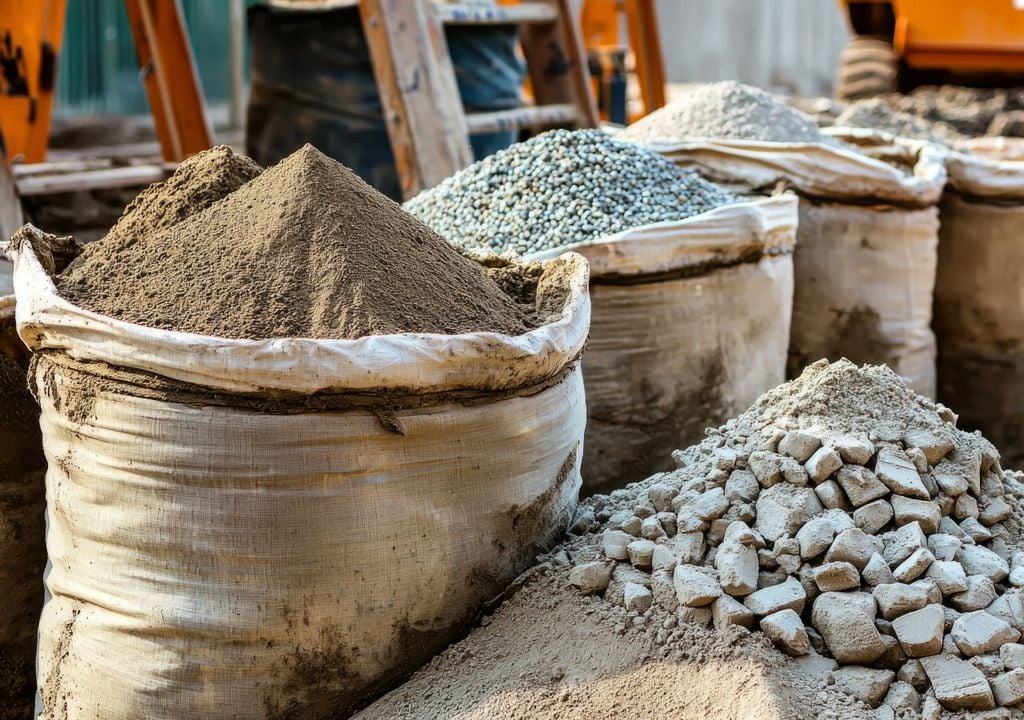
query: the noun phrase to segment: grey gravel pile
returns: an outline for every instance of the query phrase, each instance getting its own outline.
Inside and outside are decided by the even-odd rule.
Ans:
[[[787,143],[801,142],[835,144],[835,142],[820,132],[813,120],[776,97],[760,89],[733,81],[691,85],[680,98],[629,126],[622,135],[625,139],[645,144],[693,139],[713,139],[718,138]]]
[[[679,621],[725,628],[734,625],[759,630],[788,656],[813,658],[829,670],[827,680],[880,711],[879,717],[938,717],[941,708],[952,711],[1024,706],[1024,551],[1021,546],[1023,475],[1002,470],[997,450],[979,434],[959,431],[952,411],[913,394],[887,367],[857,367],[847,361],[815,363],[798,379],[767,393],[747,413],[710,432],[705,442],[676,454],[679,469],[589,500],[582,507],[560,556],[579,591],[624,607],[633,621],[643,623],[652,605],[675,613]]]
[[[869,128],[879,130],[903,137],[928,141],[943,146],[949,146],[952,142],[963,138],[954,128],[946,123],[929,121],[901,111],[895,110],[883,98],[871,98],[851,103],[835,120],[835,125],[841,127]]]
[[[454,244],[469,249],[483,249],[527,255],[545,250],[592,242],[614,233],[647,224],[681,220],[732,202],[737,198],[691,172],[685,172],[658,154],[631,143],[619,141],[598,130],[554,130],[512,146],[473,165],[408,201],[403,208]]]

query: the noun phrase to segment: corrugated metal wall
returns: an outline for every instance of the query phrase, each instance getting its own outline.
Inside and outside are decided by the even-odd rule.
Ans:
[[[138,77],[138,67],[123,0],[69,0],[58,79],[55,115],[64,117],[86,114],[148,113],[144,91]],[[224,0],[181,0],[203,88],[210,104],[224,103],[230,95],[229,30],[229,4]]]
[[[657,5],[668,78],[673,82],[711,81],[733,79],[774,90],[786,90],[809,96],[831,96],[839,54],[847,38],[847,30],[836,0],[658,0]]]

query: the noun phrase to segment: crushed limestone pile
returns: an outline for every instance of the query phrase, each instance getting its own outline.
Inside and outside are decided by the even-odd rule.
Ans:
[[[690,172],[683,171],[658,154],[628,142],[616,140],[600,130],[554,130],[491,155],[408,201],[403,207],[453,243],[467,249],[482,249],[526,255],[542,251],[596,241],[617,232],[652,223],[683,220],[737,200],[730,194]]]
[[[948,146],[962,137],[953,127],[940,121],[932,122],[892,108],[887,101],[881,98],[871,98],[851,103],[834,121],[835,126],[876,129],[901,137],[928,141],[943,146]]]
[[[749,411],[709,434],[703,443],[675,454],[679,469],[586,501],[571,531],[579,535],[560,551],[571,567],[569,579],[582,592],[623,608],[629,623],[645,624],[653,609],[671,612],[680,620],[727,630],[733,625],[760,629],[780,650],[793,657],[820,655],[837,661],[831,681],[870,706],[886,705],[888,715],[907,713],[989,709],[1024,703],[1024,553],[1017,549],[1022,517],[1018,504],[1024,475],[1003,472],[996,449],[981,436],[956,430],[953,412],[909,391],[896,375],[883,366],[859,368],[845,361],[814,363],[798,378],[764,395]]]
[[[184,163],[170,180],[143,193],[108,236],[92,245],[55,282],[64,298],[86,309],[144,326],[230,338],[310,337],[324,339],[411,332],[454,334],[486,330],[516,336],[538,324],[530,304],[517,302],[475,262],[457,252],[447,242],[341,165],[308,145],[265,172],[225,148],[217,148]]]
[[[813,143],[834,144],[834,141],[821,133],[813,120],[775,96],[760,89],[733,81],[693,85],[670,104],[644,117],[624,130],[621,136],[633,142],[648,144],[658,141],[678,141],[716,138],[784,143]]]

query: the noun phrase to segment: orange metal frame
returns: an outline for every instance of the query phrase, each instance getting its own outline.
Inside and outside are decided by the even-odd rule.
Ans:
[[[911,67],[987,71],[1012,72],[1024,71],[1024,3],[1015,0],[892,0],[897,22],[892,45]]]
[[[51,122],[57,67],[66,13],[66,0],[0,0],[0,129],[9,161],[35,163],[44,161]],[[164,159],[169,162],[178,162],[195,153],[212,146],[213,136],[178,0],[126,0],[126,6],[145,87]]]

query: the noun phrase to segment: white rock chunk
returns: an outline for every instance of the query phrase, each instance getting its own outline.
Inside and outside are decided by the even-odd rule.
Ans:
[[[741,603],[728,595],[722,595],[711,604],[712,615],[715,628],[721,630],[728,624],[738,625],[749,629],[753,627],[754,619],[753,613]]]
[[[778,452],[793,458],[802,463],[806,462],[816,450],[821,447],[821,439],[805,431],[799,430],[794,430],[786,433],[779,442]]]
[[[944,634],[944,613],[941,605],[929,605],[921,609],[907,613],[896,618],[892,623],[894,631],[899,642],[907,656],[914,658],[934,655],[941,651]]]
[[[989,549],[979,545],[966,545],[961,548],[957,558],[968,575],[982,575],[991,579],[995,584],[1008,577],[1009,572],[1008,562]]]
[[[895,677],[895,673],[889,670],[852,666],[838,668],[832,674],[836,687],[855,697],[873,708],[879,706],[889,690]]]
[[[895,583],[896,581],[891,569],[880,554],[874,553],[869,560],[862,572],[862,576],[866,584],[871,587],[887,584]]]
[[[627,582],[624,587],[623,592],[623,596],[625,609],[629,612],[643,613],[651,607],[653,600],[653,596],[652,591],[643,585],[633,582]]]
[[[761,620],[760,627],[767,637],[781,650],[791,656],[796,657],[806,655],[810,652],[810,642],[801,618],[794,610],[788,608],[766,616]]]
[[[569,577],[569,583],[576,587],[585,595],[596,595],[604,592],[610,582],[613,563],[602,561],[579,564],[571,569]]]
[[[688,565],[678,565],[675,569],[673,575],[673,583],[678,603],[685,607],[701,607],[709,605],[715,600],[722,595],[722,589],[717,579],[711,574]]]
[[[954,536],[942,533],[937,533],[928,537],[927,543],[929,549],[938,561],[953,561],[962,546],[961,540]]]
[[[860,575],[856,567],[847,562],[824,563],[814,570],[814,580],[820,591],[824,592],[848,590],[860,587]]]
[[[870,535],[875,535],[893,519],[894,513],[892,506],[886,500],[880,499],[862,506],[853,513],[854,525]]]
[[[807,459],[805,466],[809,479],[816,484],[822,482],[827,479],[842,466],[842,461],[837,451],[830,447],[826,446],[822,446]]]
[[[929,500],[930,496],[916,468],[913,463],[902,450],[894,446],[888,445],[882,447],[878,452],[875,469],[876,476],[894,493],[908,497]]]
[[[993,691],[996,703],[1004,707],[1011,707],[1024,701],[1024,669],[1017,668],[993,678],[990,683]]]
[[[1020,633],[1004,621],[991,615],[984,611],[980,610],[961,615],[954,623],[950,634],[959,649],[964,655],[969,657],[986,654],[998,650],[1004,643],[1015,642],[1020,637]]]
[[[935,560],[927,570],[926,577],[934,581],[942,594],[946,596],[967,591],[967,576],[962,565],[955,561],[943,561]]]
[[[831,520],[825,517],[816,517],[807,522],[796,534],[800,547],[800,556],[806,560],[812,560],[827,551],[833,541],[835,534],[835,525]]]
[[[976,668],[969,663],[953,656],[945,655],[939,655],[920,659],[921,663],[931,683],[936,699],[948,710],[983,710],[992,709],[995,705],[993,693],[984,675]]]
[[[906,584],[896,583],[879,585],[873,589],[872,595],[877,605],[879,613],[884,620],[893,620],[905,614],[925,607],[929,601],[927,589]]]
[[[922,575],[934,561],[934,557],[927,548],[922,547],[915,551],[893,571],[894,576],[898,581],[908,583],[914,581]]]
[[[844,462],[857,465],[866,465],[874,454],[874,446],[865,434],[844,434],[828,438],[826,442],[835,448]]]
[[[757,517],[755,526],[766,541],[771,542],[786,534],[793,535],[815,515],[824,510],[816,494],[809,488],[796,487],[788,483],[774,485],[760,494],[756,504]]]
[[[636,538],[620,530],[605,530],[602,536],[602,543],[604,552],[607,557],[616,560],[628,560],[628,555],[627,546]]]
[[[783,583],[758,590],[745,598],[744,603],[752,612],[759,616],[767,616],[785,609],[792,609],[797,612],[802,612],[806,599],[806,593],[800,582],[794,578],[790,577]]]
[[[934,501],[911,498],[898,495],[893,495],[890,500],[894,513],[896,526],[902,526],[915,521],[919,523],[922,530],[926,535],[936,533],[942,516],[938,504]]]
[[[844,561],[849,562],[861,570],[866,566],[872,555],[881,550],[881,543],[878,538],[868,535],[858,528],[852,528],[839,533],[826,554],[825,558],[826,562]]]
[[[848,465],[841,468],[836,474],[836,481],[844,491],[854,507],[859,507],[873,501],[889,495],[889,489],[868,469],[860,466]]]
[[[860,593],[848,593],[831,592],[820,595],[814,602],[812,613],[812,623],[821,635],[833,657],[841,664],[851,664],[870,663],[882,656],[888,649],[874,623],[873,614],[865,611],[862,604],[856,597]]]

